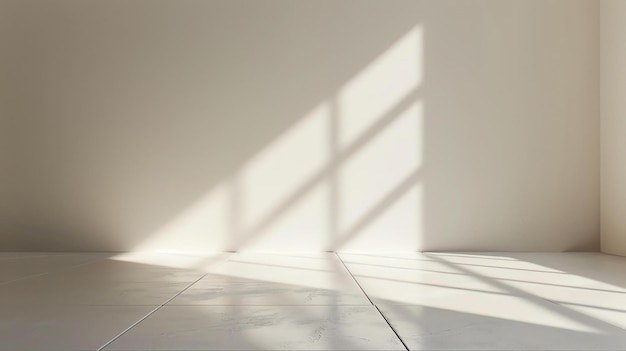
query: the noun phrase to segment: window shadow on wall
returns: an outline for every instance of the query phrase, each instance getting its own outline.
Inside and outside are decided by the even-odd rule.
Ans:
[[[582,89],[590,76],[587,26],[575,26],[579,36],[565,23],[551,21],[565,11],[583,19],[584,6],[561,6],[566,2],[450,2],[446,1],[328,2],[244,1],[95,3],[64,1],[58,3],[6,1],[2,6],[12,15],[6,25],[12,29],[5,61],[11,68],[5,78],[11,92],[8,104],[16,153],[10,202],[5,209],[11,229],[7,230],[5,250],[135,250],[200,251],[224,250],[303,251],[406,251],[456,249],[568,250],[596,248],[594,186],[594,141],[588,135],[593,98]],[[582,40],[560,46],[565,32]],[[529,20],[537,25],[522,32]],[[537,28],[550,28],[549,36]]]

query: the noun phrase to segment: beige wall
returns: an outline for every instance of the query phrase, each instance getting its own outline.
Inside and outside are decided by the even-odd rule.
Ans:
[[[6,107],[14,126],[15,196],[7,223],[18,230],[4,232],[2,250],[158,250],[181,251],[232,250],[306,251],[315,250],[412,251],[417,250],[596,250],[599,241],[598,38],[598,3],[594,1],[551,0],[489,1],[52,1],[3,0],[1,12],[9,13],[8,29],[7,82],[13,97]]]
[[[8,37],[7,24],[7,16],[0,5],[0,240],[8,233],[7,222],[9,218],[9,207],[11,200],[9,193],[11,188],[10,183],[11,177],[9,175],[12,170],[11,163],[11,143],[9,139],[11,135],[9,130],[10,126],[7,111],[7,103],[9,100],[9,87],[6,80],[8,65],[6,61]]]
[[[603,0],[601,4],[601,90],[602,94],[601,111],[601,133],[602,137],[601,152],[601,199],[602,216],[601,221],[602,236],[601,245],[602,251],[614,254],[626,255],[626,158],[626,102],[624,98],[626,94],[626,70],[624,66],[626,59],[626,0],[608,1]]]

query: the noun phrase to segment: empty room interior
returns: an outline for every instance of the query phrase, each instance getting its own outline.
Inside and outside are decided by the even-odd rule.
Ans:
[[[279,350],[441,350],[626,351],[626,0],[0,0],[0,351]]]

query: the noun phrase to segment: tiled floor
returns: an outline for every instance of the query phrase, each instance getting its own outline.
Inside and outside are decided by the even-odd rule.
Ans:
[[[540,350],[626,350],[626,258],[595,253],[420,253],[388,255],[333,253],[291,255],[221,254],[210,256],[192,256],[157,254],[125,254],[0,253],[0,350],[256,350]]]

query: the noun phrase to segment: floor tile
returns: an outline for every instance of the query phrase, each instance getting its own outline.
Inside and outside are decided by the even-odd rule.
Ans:
[[[113,342],[109,350],[309,349],[402,349],[402,345],[378,311],[377,306],[412,350],[624,350],[626,337],[626,258],[596,253],[436,253],[376,254],[323,253],[290,255],[239,253],[196,255],[140,253],[122,254],[20,253],[0,253],[0,350],[95,350],[156,308],[161,308]]]
[[[579,312],[616,325],[626,329],[626,290],[602,286],[587,285],[579,286],[565,286],[557,284],[542,284],[522,282],[507,282],[510,286],[536,296],[570,308]]]
[[[71,255],[77,255],[77,253],[67,252],[0,252],[0,260],[5,259],[13,259],[17,258],[19,259],[26,258],[30,258],[46,256],[57,256],[62,255],[60,256]]]
[[[25,350],[32,351],[51,351],[96,350],[108,342],[156,308],[156,306],[54,306],[0,306],[0,350],[15,351]]]
[[[39,253],[31,253],[23,255],[12,255],[5,253],[0,258],[0,284],[6,284],[17,280],[54,272],[88,263],[107,256],[101,254],[62,254],[46,255]]]
[[[404,350],[403,346],[381,316],[373,306],[164,306],[111,344],[104,350]]]
[[[497,253],[415,253],[398,255],[374,255],[340,254],[349,269],[372,301],[380,307],[401,337],[414,349],[455,349],[467,347],[474,349],[574,349],[618,349],[626,344],[626,331],[614,326],[625,327],[626,321],[626,294],[618,287],[607,282],[615,279],[597,279],[606,273],[610,278],[617,275],[618,260],[585,254]],[[538,338],[520,337],[531,333],[542,336]]]
[[[190,285],[184,282],[118,282],[112,283],[104,281],[62,281],[49,276],[42,276],[0,287],[0,306],[19,305],[158,305],[163,304]]]
[[[327,288],[319,288],[254,280],[219,276],[204,277],[201,285],[189,288],[172,300],[168,305],[370,305],[369,299],[358,289],[340,283]]]
[[[339,305],[370,305],[369,301],[341,262],[334,254],[298,257],[290,256],[235,254],[216,271],[221,274],[208,274],[172,301],[171,305]]]
[[[227,261],[232,254],[228,252],[212,252],[192,254],[172,253],[144,252],[129,252],[125,253],[121,253],[111,256],[109,260],[103,262],[103,266],[120,266],[120,263],[137,267],[194,271],[204,273],[211,273],[214,268]]]
[[[460,295],[455,299],[446,299],[419,306],[415,305],[381,304],[379,308],[410,350],[606,350],[622,350],[626,344],[626,331],[600,321],[580,315],[570,313],[566,308],[540,300],[529,301],[519,297],[494,297],[468,298]]]
[[[231,255],[226,262],[213,269],[210,273],[240,278],[268,281],[277,283],[292,284],[322,288],[335,286],[339,282],[351,282],[350,274],[336,254],[332,253],[326,253],[303,255],[252,254],[241,253]]]
[[[455,295],[461,292],[473,292],[506,293],[506,291],[496,285],[492,281],[479,279],[474,276],[456,270],[445,271],[442,267],[434,268],[440,263],[422,260],[420,253],[409,256],[405,255],[401,258],[387,256],[383,257],[376,257],[369,255],[340,255],[353,276],[371,300],[375,303],[379,301],[409,304],[420,304],[424,299],[449,295]]]
[[[522,268],[529,270],[522,277],[517,273],[509,274],[489,272],[473,267],[458,267],[463,271],[471,271],[473,275],[482,279],[486,278],[496,282],[497,286],[504,287],[509,291],[526,294],[557,303],[579,314],[600,320],[626,329],[626,276],[622,273],[626,271],[626,258],[596,253],[508,253],[508,257],[517,261],[519,266],[526,265]],[[461,257],[454,257],[458,254],[428,254],[439,259],[444,258],[459,263],[460,258],[475,264],[476,259],[485,256],[481,254],[465,255]],[[559,272],[556,276],[542,273],[546,271]]]
[[[572,252],[570,253],[511,253],[510,256],[515,257],[522,261],[529,262],[545,267],[549,267],[560,270],[568,275],[582,280],[579,285],[606,288],[614,290],[618,289],[626,291],[626,276],[622,273],[626,271],[626,257],[617,256],[604,254],[596,252]]]
[[[128,262],[112,261],[109,260],[105,261],[100,261],[67,269],[60,272],[53,273],[56,279],[63,280],[68,280],[85,281],[94,280],[112,282],[185,282],[189,283],[194,282],[203,276],[203,272],[190,269],[164,267]]]
[[[498,253],[474,253],[470,254],[446,253],[426,253],[427,258],[458,272],[481,277],[499,279],[505,281],[542,283],[581,286],[598,284],[610,286],[612,279],[622,283],[622,288],[626,287],[626,279],[620,278],[621,274],[615,274],[626,269],[626,260],[622,260],[621,265],[619,260],[612,259],[609,255],[582,253],[500,253],[507,256],[492,256]],[[493,257],[499,257],[499,260],[494,260]]]

